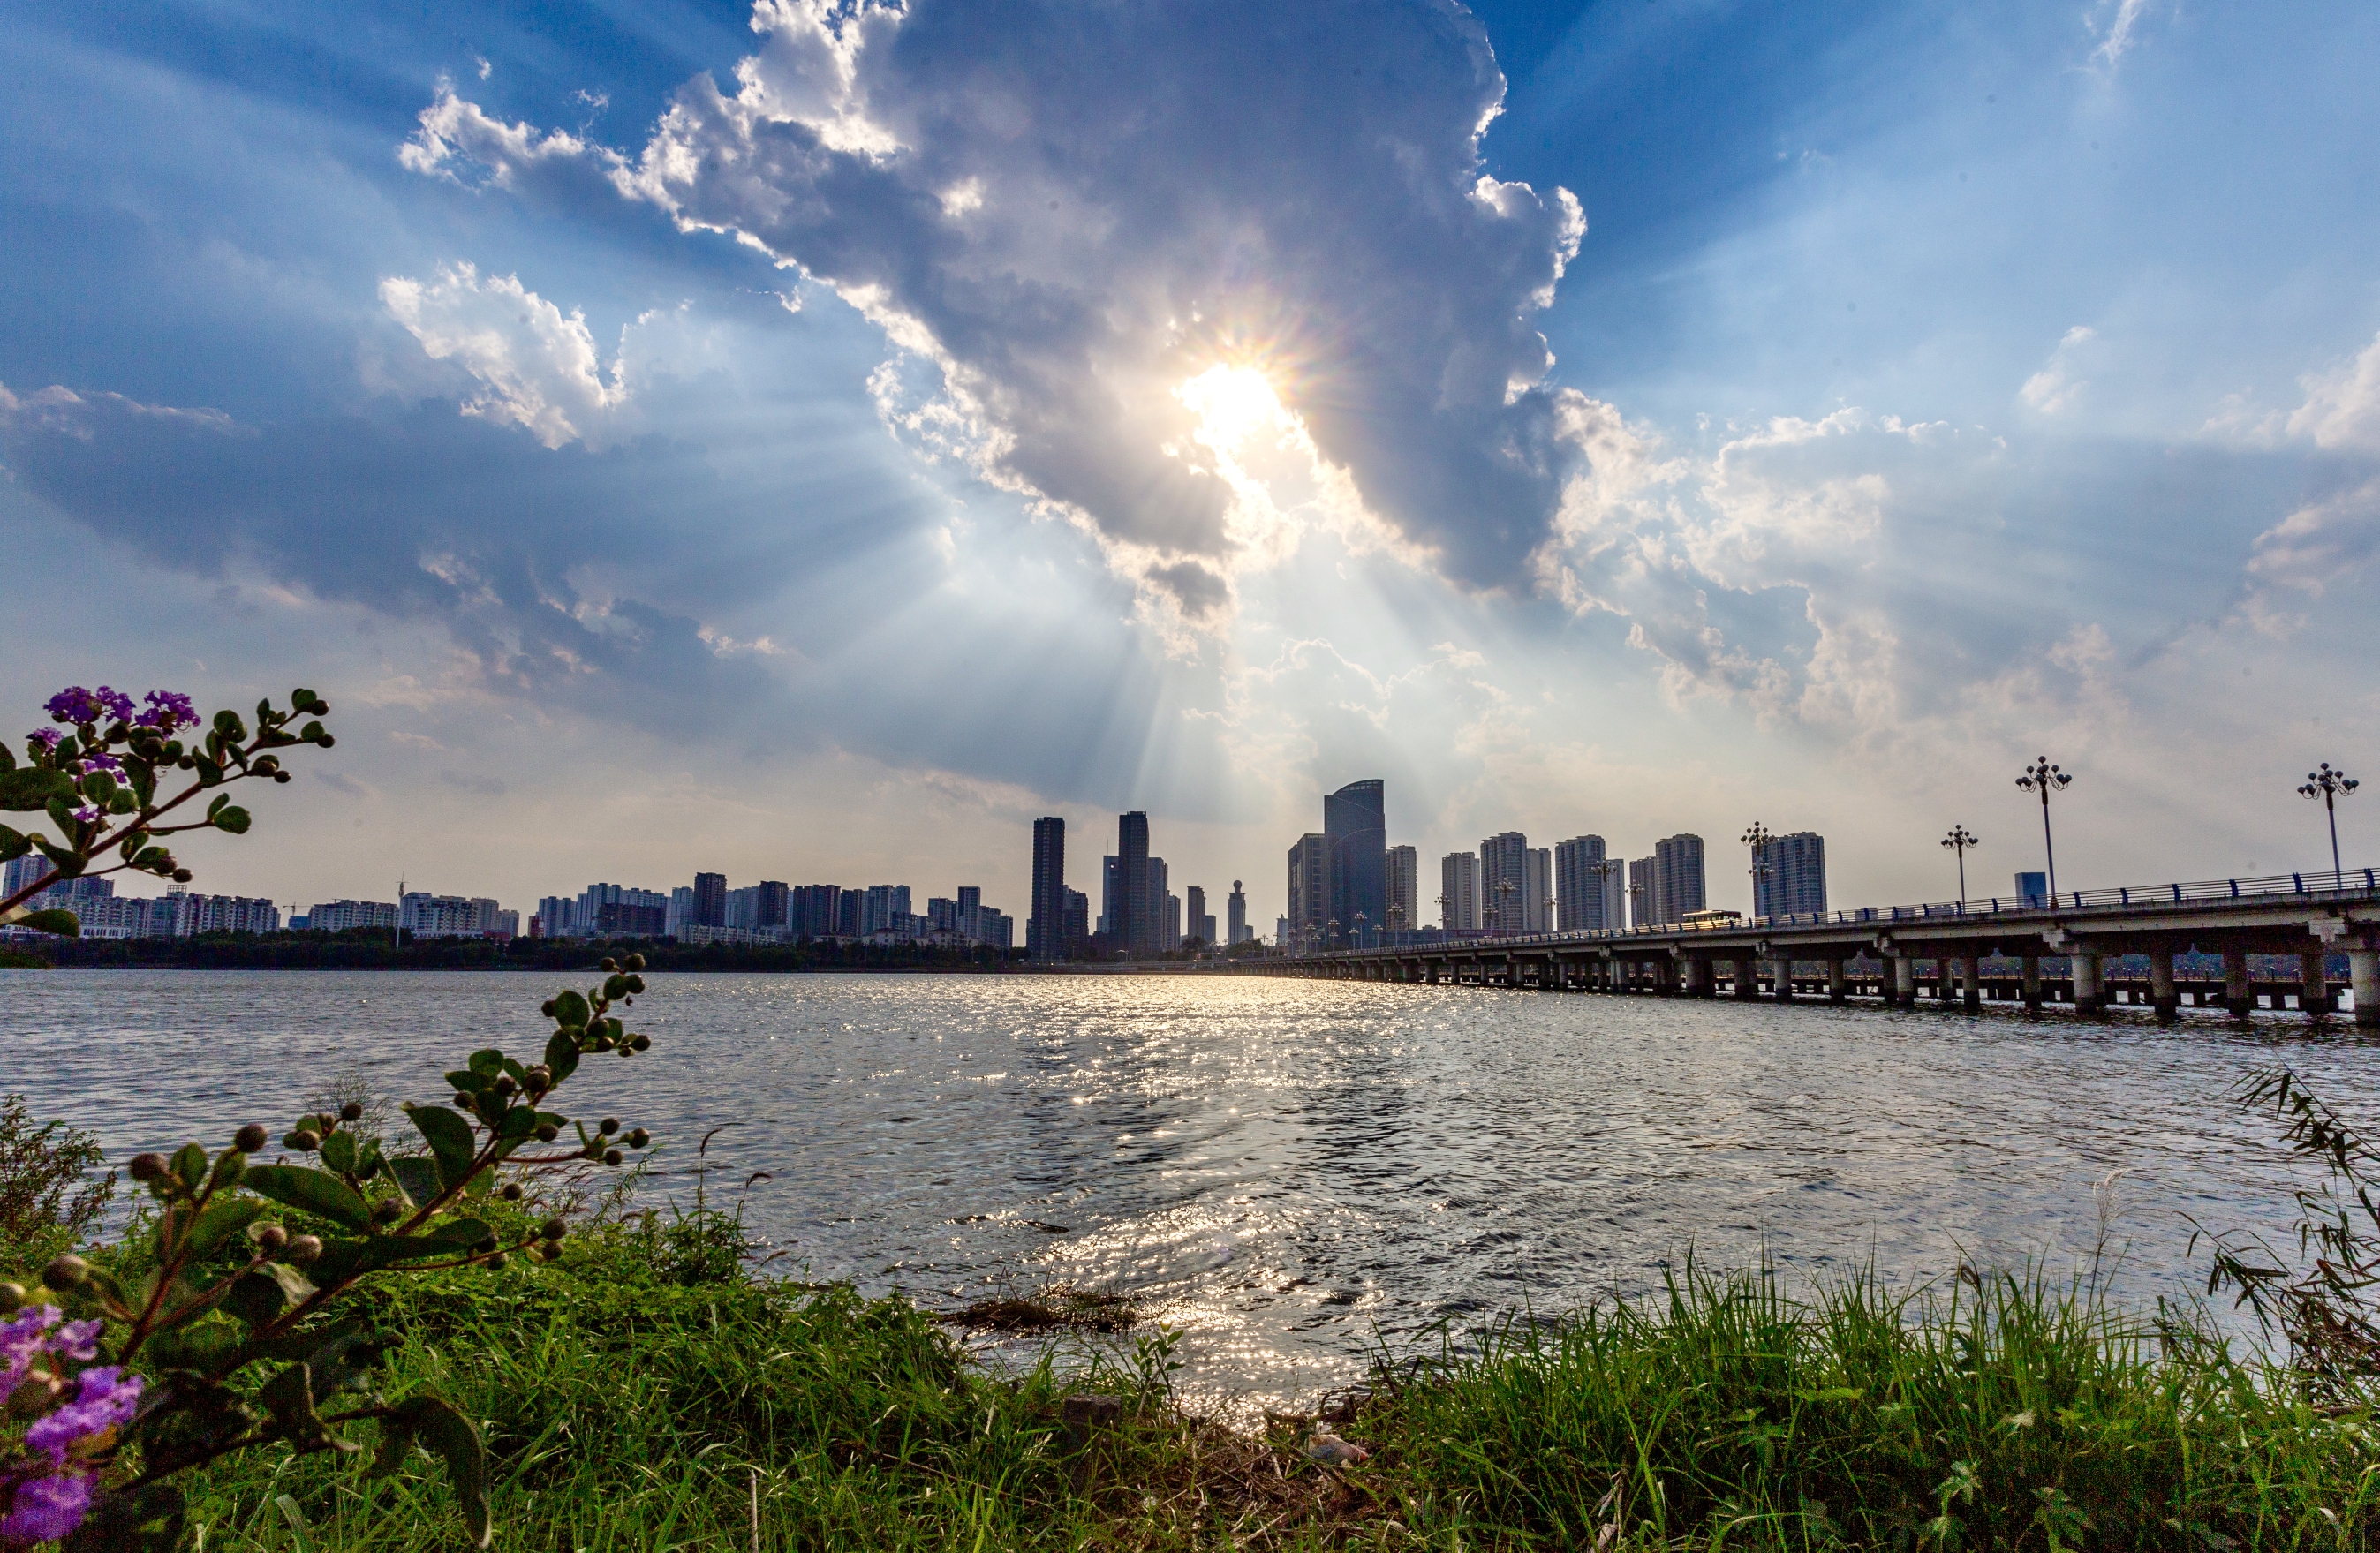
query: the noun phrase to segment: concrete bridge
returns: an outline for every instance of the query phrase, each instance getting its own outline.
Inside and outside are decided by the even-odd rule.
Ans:
[[[1410,935],[1383,947],[1269,956],[1239,964],[1254,974],[1420,983],[1755,999],[1878,997],[1887,1006],[1929,1000],[1977,1009],[1985,1000],[2062,1004],[2088,1015],[2119,1003],[2153,1004],[2160,1020],[2173,1020],[2186,1001],[2245,1015],[2261,1005],[2325,1016],[2338,1012],[2337,986],[2325,972],[2331,956],[2347,956],[2355,1025],[2380,1029],[2380,880],[2368,869],[2064,892],[2053,897],[1958,902],[1703,924],[1480,938]],[[2300,973],[2293,982],[2253,982],[2250,954],[2295,956]],[[2177,954],[2221,955],[2225,969],[2220,982],[2177,980]],[[2110,981],[2106,962],[2122,955],[2146,955],[2148,978]],[[1985,956],[2018,961],[2020,975],[1985,979],[1980,971]],[[2064,961],[2067,975],[2045,977],[2043,961]]]

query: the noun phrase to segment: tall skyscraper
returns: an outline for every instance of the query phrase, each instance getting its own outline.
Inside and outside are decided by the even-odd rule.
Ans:
[[[787,927],[788,923],[790,887],[783,881],[764,881],[757,886],[757,926],[764,928]]]
[[[1246,915],[1246,901],[1242,882],[1234,879],[1228,901],[1228,944],[1234,945],[1246,941],[1250,935]]]
[[[1353,783],[1324,797],[1324,822],[1330,870],[1330,912],[1341,924],[1341,934],[1350,941],[1359,928],[1374,932],[1387,926],[1388,900],[1383,781],[1372,779]]]
[[[1632,926],[1647,926],[1660,922],[1657,859],[1651,855],[1628,861],[1627,867],[1627,886],[1629,896],[1629,921]]]
[[[1212,947],[1211,918],[1207,915],[1205,889],[1199,886],[1186,886],[1184,893],[1184,932],[1185,938],[1202,938],[1208,947]]]
[[[1440,927],[1447,931],[1477,931],[1482,924],[1479,881],[1479,859],[1474,853],[1450,853],[1441,859]]]
[[[1107,854],[1102,861],[1100,914],[1097,922],[1097,931],[1113,938],[1120,943],[1122,939],[1120,866],[1118,856]]]
[[[1151,939],[1149,947],[1156,952],[1170,952],[1179,948],[1181,935],[1179,897],[1171,891],[1169,867],[1162,857],[1151,856],[1146,863],[1145,869],[1151,916]]]
[[[695,902],[694,926],[722,927],[725,921],[726,881],[724,874],[698,872],[694,880]]]
[[[1034,824],[1031,892],[1027,930],[1028,957],[1035,962],[1051,962],[1068,958],[1071,945],[1067,944],[1064,923],[1067,891],[1064,882],[1065,822],[1062,817],[1038,818]]]
[[[1400,844],[1387,850],[1388,927],[1402,932],[1412,932],[1424,925],[1419,907],[1416,847],[1409,844]]]
[[[1766,848],[1766,870],[1755,875],[1754,915],[1767,916],[1815,913],[1822,914],[1828,909],[1823,838],[1815,832],[1805,831],[1773,838]]]
[[[1608,922],[1605,914],[1605,883],[1606,843],[1600,835],[1585,834],[1556,844],[1554,852],[1559,928],[1562,930],[1596,930],[1619,924]]]
[[[1085,892],[1069,889],[1065,892],[1063,944],[1068,954],[1079,953],[1089,939],[1091,931],[1087,896]]]
[[[787,927],[795,937],[829,937],[838,932],[840,889],[831,885],[806,885],[789,891]]]
[[[1662,923],[1676,923],[1691,913],[1705,909],[1707,904],[1703,840],[1696,834],[1680,833],[1655,843],[1655,869],[1658,915],[1653,920]]]
[[[1306,833],[1288,851],[1287,933],[1290,940],[1305,946],[1320,942],[1330,922],[1330,875],[1327,837],[1318,833]]]
[[[1550,848],[1524,849],[1524,917],[1522,930],[1528,932],[1550,931],[1553,921],[1553,861]]]
[[[1524,932],[1527,918],[1526,840],[1523,833],[1512,831],[1481,841],[1479,852],[1480,874],[1479,880],[1482,924],[1489,932],[1501,935]]]
[[[1608,856],[1602,866],[1601,880],[1603,901],[1603,922],[1606,928],[1615,930],[1628,926],[1628,865],[1623,859]]]
[[[1115,899],[1111,908],[1111,929],[1117,932],[1126,952],[1135,955],[1156,952],[1161,928],[1161,903],[1152,899],[1148,873],[1148,822],[1145,812],[1134,811],[1119,816]]]

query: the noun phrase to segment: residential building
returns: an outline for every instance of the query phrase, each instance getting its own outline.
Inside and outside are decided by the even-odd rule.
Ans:
[[[1306,833],[1289,850],[1287,909],[1282,944],[1310,947],[1322,941],[1330,921],[1328,842],[1322,833]]]
[[[10,896],[38,882],[53,870],[53,866],[44,855],[35,850],[0,866],[0,898]]]
[[[1227,944],[1235,945],[1246,941],[1251,935],[1247,921],[1246,900],[1242,882],[1234,879],[1228,901],[1227,930],[1228,934]]]
[[[1065,954],[1069,956],[1082,952],[1091,935],[1087,893],[1069,889],[1064,892],[1064,923],[1062,943]]]
[[[1605,913],[1606,842],[1600,835],[1585,834],[1559,843],[1554,848],[1558,924],[1560,930],[1597,930],[1619,925],[1608,919]]]
[[[1153,894],[1149,876],[1149,832],[1146,812],[1134,811],[1119,815],[1115,896],[1111,908],[1111,931],[1118,935],[1123,949],[1131,956],[1157,952],[1162,926],[1161,892]]]
[[[724,874],[698,872],[694,881],[694,913],[692,925],[717,927],[725,926],[726,882]]]
[[[1411,932],[1423,925],[1418,898],[1417,849],[1409,843],[1388,848],[1386,855],[1387,900],[1387,925],[1395,931]]]
[[[1329,912],[1340,924],[1342,941],[1354,942],[1359,932],[1377,932],[1388,926],[1389,905],[1384,814],[1384,783],[1378,778],[1352,783],[1324,797],[1324,829],[1329,858]]]
[[[691,886],[674,887],[669,893],[664,918],[664,935],[684,941],[688,931],[695,926],[695,892]]]
[[[1656,922],[1666,924],[1682,921],[1687,915],[1705,909],[1707,904],[1704,842],[1698,835],[1681,833],[1656,842],[1654,856]]]
[[[1652,855],[1628,861],[1627,867],[1627,884],[1629,898],[1629,921],[1632,926],[1648,926],[1658,922],[1657,861]]]
[[[1161,940],[1161,952],[1172,952],[1184,948],[1184,916],[1182,896],[1169,892],[1165,897],[1165,915]]]
[[[1119,858],[1113,855],[1105,855],[1102,861],[1101,884],[1101,909],[1097,921],[1096,931],[1113,940],[1120,935],[1121,867]]]
[[[1553,925],[1554,888],[1552,854],[1549,848],[1524,850],[1524,916],[1522,930],[1525,932],[1542,932],[1550,930]]]
[[[1151,919],[1151,937],[1148,952],[1166,952],[1180,947],[1179,906],[1178,900],[1170,891],[1170,871],[1163,857],[1149,857],[1143,867]]]
[[[1212,936],[1201,931],[1201,920],[1206,915],[1206,893],[1203,886],[1186,886],[1184,894],[1184,932],[1185,940],[1190,938],[1205,938],[1207,947],[1212,947]]]
[[[1625,859],[1608,855],[1602,867],[1603,919],[1606,928],[1614,930],[1624,928],[1629,923],[1628,900],[1628,865]]]
[[[1276,935],[1273,945],[1278,948],[1289,945],[1291,941],[1290,919],[1285,916],[1279,916],[1276,920]]]
[[[1494,935],[1524,932],[1527,918],[1526,838],[1522,832],[1509,831],[1481,841],[1479,852],[1482,927]]]
[[[409,892],[399,897],[399,927],[416,939],[492,936],[495,932],[498,904],[492,899],[439,895],[425,892]]]
[[[540,927],[540,936],[550,938],[577,936],[577,903],[573,897],[540,897],[535,916]]]
[[[1051,962],[1069,958],[1073,948],[1065,925],[1068,892],[1064,882],[1065,821],[1061,816],[1038,819],[1034,823],[1031,891],[1026,934],[1028,957],[1037,962]]]
[[[788,892],[786,933],[791,938],[822,938],[833,936],[838,930],[838,912],[841,891],[833,885],[808,885],[791,888]]]
[[[343,899],[338,901],[315,904],[307,915],[308,928],[314,931],[341,932],[360,928],[390,931],[400,927],[400,907],[395,904]]]
[[[1754,916],[1772,916],[1826,912],[1827,893],[1823,838],[1815,832],[1803,831],[1773,838],[1764,848],[1763,866],[1755,872]]]
[[[2017,896],[2027,906],[2038,907],[2046,904],[2048,895],[2046,871],[2024,871],[2014,874],[2014,884]]]
[[[1443,855],[1441,866],[1440,926],[1446,932],[1478,931],[1482,924],[1479,858],[1475,853],[1452,853]]]
[[[669,897],[662,892],[601,882],[589,886],[570,905],[567,928],[556,931],[546,910],[548,903],[541,900],[538,916],[548,922],[547,936],[568,935],[600,939],[629,937],[650,938],[663,936],[668,930]],[[721,903],[723,913],[723,889]]]

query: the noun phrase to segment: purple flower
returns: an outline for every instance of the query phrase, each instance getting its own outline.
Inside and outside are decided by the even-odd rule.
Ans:
[[[170,734],[178,728],[196,724],[200,721],[190,698],[179,693],[153,689],[145,696],[145,707],[137,720],[137,725],[152,728],[162,734]]]
[[[125,774],[121,761],[114,756],[101,752],[80,761],[77,770],[82,774],[87,775],[94,771],[104,771],[120,780]]]
[[[46,749],[54,750],[65,736],[63,731],[56,727],[44,727],[36,730],[30,735],[31,739],[42,744]]]
[[[94,698],[108,714],[119,721],[128,721],[134,716],[135,704],[129,696],[103,685],[94,694]]]
[[[86,804],[72,810],[72,817],[78,823],[88,824],[97,823],[102,819],[102,811],[97,805]]]
[[[49,1341],[44,1334],[60,1321],[61,1312],[55,1305],[29,1306],[0,1327],[0,1398],[11,1394],[28,1375],[32,1358],[49,1351]]]
[[[15,1546],[61,1540],[72,1533],[81,1523],[91,1502],[91,1478],[79,1473],[25,1480],[17,1486],[7,1513],[0,1519],[0,1543]]]
[[[56,722],[77,723],[95,721],[104,709],[91,691],[79,686],[70,686],[55,695],[44,705]]]
[[[86,1439],[100,1438],[103,1446],[117,1427],[130,1419],[136,1412],[144,1383],[140,1376],[126,1376],[118,1365],[87,1369],[79,1376],[76,1399],[36,1419],[27,1430],[23,1441],[27,1450],[48,1454],[55,1465],[64,1466],[68,1449]]]
[[[66,1323],[49,1341],[49,1352],[67,1360],[86,1363],[97,1357],[97,1344],[103,1324],[99,1318]]]

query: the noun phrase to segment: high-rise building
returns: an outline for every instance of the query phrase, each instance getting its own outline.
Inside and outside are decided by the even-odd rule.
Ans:
[[[1658,902],[1658,885],[1656,859],[1650,855],[1628,861],[1627,867],[1627,886],[1629,897],[1629,923],[1633,926],[1648,926],[1659,921]]]
[[[1389,906],[1384,815],[1384,783],[1378,778],[1352,783],[1324,797],[1324,832],[1328,848],[1330,914],[1339,921],[1343,940],[1354,942],[1358,932],[1376,932],[1387,927]]]
[[[1306,833],[1290,849],[1288,856],[1287,935],[1282,943],[1309,946],[1322,942],[1330,920],[1330,875],[1327,837],[1318,833]]]
[[[1090,937],[1091,931],[1087,893],[1069,889],[1065,892],[1062,943],[1068,955],[1081,952]]]
[[[1772,838],[1764,849],[1763,867],[1755,873],[1754,916],[1773,916],[1826,912],[1828,906],[1823,838],[1815,832],[1803,831]]]
[[[1619,925],[1609,920],[1605,913],[1606,843],[1602,836],[1587,833],[1556,844],[1554,852],[1559,928],[1562,930],[1597,930]]]
[[[1601,882],[1603,901],[1603,921],[1607,929],[1616,930],[1626,928],[1629,922],[1628,865],[1624,859],[1608,855],[1601,868]]]
[[[1213,948],[1212,920],[1206,911],[1206,892],[1202,886],[1185,886],[1184,924],[1185,938],[1194,937],[1203,940],[1206,947]]]
[[[695,912],[693,925],[713,927],[725,926],[726,882],[724,874],[698,872],[693,885]]]
[[[343,899],[338,901],[314,904],[308,915],[309,928],[317,931],[341,932],[362,928],[384,931],[397,928],[400,923],[400,907],[395,904]]]
[[[1027,928],[1027,955],[1036,962],[1052,962],[1068,958],[1073,949],[1065,924],[1068,892],[1064,881],[1065,822],[1062,816],[1038,819],[1034,824],[1031,892]]]
[[[1246,941],[1251,936],[1246,915],[1246,901],[1242,881],[1234,879],[1228,901],[1228,916],[1227,920],[1228,944],[1234,945]]]
[[[1169,892],[1165,897],[1165,913],[1160,942],[1161,950],[1166,952],[1177,951],[1184,947],[1184,922],[1183,901],[1180,895]]]
[[[1401,844],[1388,849],[1386,855],[1387,883],[1387,926],[1399,932],[1411,932],[1424,925],[1419,908],[1416,848],[1409,844]]]
[[[1122,895],[1120,859],[1112,854],[1103,856],[1101,908],[1097,926],[1097,932],[1121,940],[1122,921],[1120,912]]]
[[[493,899],[444,896],[423,892],[404,892],[399,901],[399,926],[416,939],[486,936],[493,930],[498,904]]]
[[[1144,870],[1148,895],[1150,904],[1152,939],[1148,947],[1155,952],[1168,952],[1180,947],[1180,932],[1178,898],[1172,895],[1170,885],[1170,870],[1163,857],[1151,857],[1147,860]]]
[[[670,891],[665,911],[664,925],[665,937],[683,938],[687,928],[694,926],[695,892],[691,886],[678,886]],[[549,921],[545,928],[546,936],[558,936],[555,928]]]
[[[1554,891],[1553,861],[1550,848],[1524,849],[1524,909],[1523,932],[1541,932],[1550,930],[1553,922]]]
[[[5,866],[0,866],[0,900],[35,884],[54,870],[54,866],[44,855],[35,851],[6,862]]]
[[[1439,899],[1441,928],[1448,931],[1478,931],[1482,924],[1479,858],[1474,853],[1452,853],[1445,855],[1441,863],[1442,888]]]
[[[1136,955],[1157,952],[1161,928],[1161,896],[1152,898],[1148,864],[1149,831],[1146,812],[1133,811],[1119,816],[1116,896],[1111,907],[1111,931],[1117,930],[1126,953]]]
[[[1702,910],[1707,905],[1704,843],[1698,835],[1681,833],[1656,842],[1654,858],[1655,895],[1657,915],[1651,920],[1664,924],[1676,923],[1691,913]]]
[[[790,888],[788,894],[786,928],[791,938],[833,936],[838,930],[838,909],[841,891],[833,885],[808,885]]]
[[[1482,925],[1492,934],[1511,934],[1524,931],[1527,918],[1526,838],[1522,832],[1509,831],[1481,841],[1479,852]]]
[[[2024,871],[2014,874],[2014,884],[2017,896],[2026,906],[2038,907],[2047,903],[2046,871]]]

